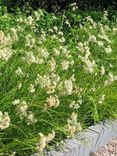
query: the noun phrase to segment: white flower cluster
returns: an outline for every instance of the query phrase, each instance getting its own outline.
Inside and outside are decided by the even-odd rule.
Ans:
[[[105,99],[105,95],[103,94],[100,98],[98,102],[100,104],[102,104],[103,103]]]
[[[79,57],[81,60],[85,65],[84,67],[87,72],[92,73],[94,72],[96,65],[95,60],[92,60],[92,62],[89,58],[91,54],[89,53],[91,52],[86,51],[86,53],[84,57],[83,56],[79,56]]]
[[[105,81],[104,85],[107,86],[111,85],[113,82],[117,80],[117,76],[115,76],[111,73],[109,73],[108,76],[108,80]]]
[[[90,34],[88,41],[89,42],[97,43],[97,38],[93,35]]]
[[[54,93],[58,83],[60,80],[60,76],[54,73],[51,73],[51,75],[48,75],[40,76],[38,73],[37,78],[35,82],[36,86],[38,84],[47,91],[48,94]]]
[[[70,61],[68,60],[64,60],[61,62],[62,70],[69,70],[67,69],[71,66],[69,65],[74,65],[74,60]],[[70,56],[70,55],[69,54],[69,56]]]
[[[0,31],[0,59],[6,61],[8,61],[11,57],[13,53],[13,49],[10,47],[12,47],[12,43],[16,41],[17,40],[18,40],[17,32],[15,28],[11,28],[11,30],[9,34],[5,35],[6,34],[2,31]]]
[[[64,90],[65,94],[70,95],[72,94],[73,88],[73,83],[72,79],[67,79],[69,80],[65,80],[64,83]]]
[[[55,56],[59,56],[60,54],[60,50],[55,48],[53,50]]]
[[[4,113],[0,111],[0,129],[3,130],[9,127],[10,123],[10,118],[7,112],[4,112]]]
[[[34,56],[36,55],[32,54],[34,53],[30,51],[26,53],[26,57],[22,59],[24,60],[29,64],[36,63],[37,65],[38,61],[38,58]]]
[[[96,28],[97,24],[98,23],[94,22],[92,18],[90,17],[92,16],[87,16],[86,19],[90,24],[92,24],[93,27]]]
[[[33,124],[37,122],[37,121],[34,116],[32,112],[30,111],[28,111],[28,105],[26,101],[22,101],[18,99],[13,101],[13,105],[17,106],[16,107],[17,114],[20,116],[21,120],[24,119],[26,119],[27,123],[27,125]]]
[[[5,36],[3,31],[0,31],[0,45],[4,43],[5,39]]]
[[[3,31],[0,31],[0,59],[3,60],[8,61],[9,59],[12,55],[12,51],[9,46],[9,37],[5,37],[5,35]]]
[[[79,100],[75,101],[72,101],[69,106],[69,108],[74,109],[78,109],[82,103],[82,97],[80,97]]]
[[[4,48],[0,49],[0,59],[7,61],[9,60],[10,57],[11,59],[12,54],[12,50],[11,49],[6,47],[7,48]]]
[[[108,12],[106,11],[104,11],[103,18],[104,20],[108,20]]]
[[[11,42],[10,40],[10,36],[9,35],[7,36],[6,37],[3,31],[0,31],[0,45],[1,49],[3,47],[9,46]]]
[[[78,7],[76,3],[73,3],[69,6],[71,6],[73,11],[75,11],[79,8]]]
[[[51,134],[50,132],[47,136],[43,135],[45,134],[39,133],[39,142],[37,144],[37,150],[42,153],[47,144],[55,138],[55,133],[53,130]]]
[[[54,58],[50,58],[52,59],[48,61],[50,67],[50,71],[53,72],[55,71],[56,67],[56,60]]]
[[[34,52],[30,51],[26,52],[25,55],[27,56],[23,57],[23,60],[27,62],[29,64],[34,64],[32,63],[39,64],[44,64],[47,59],[49,57],[49,53],[48,52],[45,48],[41,49],[43,48],[38,49],[40,48],[37,49],[38,54],[35,55]],[[51,60],[50,64],[51,62],[51,66],[53,66],[53,64],[55,64],[54,60]]]
[[[69,61],[65,60],[64,59],[61,63],[62,67],[63,70],[67,70],[69,67]]]
[[[98,38],[103,41],[106,41],[109,45],[111,42],[111,41],[108,37],[108,35],[107,35],[105,30],[103,29],[105,29],[102,24],[99,24],[100,29],[100,33],[98,34]]]
[[[47,98],[45,107],[47,108],[50,107],[48,108],[55,107],[55,108],[58,107],[60,102],[59,103],[59,99],[57,95],[51,96],[51,95]]]
[[[35,91],[35,86],[32,84],[30,84],[29,88],[29,92],[32,93],[36,92]]]
[[[24,74],[21,68],[19,66],[15,72],[17,75],[21,76],[25,75]]]
[[[25,46],[30,48],[34,48],[36,43],[34,36],[33,38],[29,33],[25,38]]]
[[[89,73],[93,73],[96,66],[95,60],[91,59],[93,60],[89,59],[91,58],[91,53],[89,47],[89,42],[92,42],[92,39],[95,43],[96,39],[95,36],[91,36],[91,34],[87,42],[81,43],[83,42],[79,42],[78,44],[79,45],[75,47],[79,50],[77,51],[79,51],[85,55],[83,56],[79,55],[80,60],[84,63],[84,67],[87,72]]]
[[[62,95],[71,95],[73,93],[74,85],[74,79],[72,79],[72,76],[71,78],[60,82],[58,86],[59,93]]]
[[[28,16],[27,19],[27,23],[30,25],[32,25],[34,20],[32,17],[33,16]]]
[[[100,74],[103,76],[105,74],[105,70],[104,66],[101,66]]]
[[[112,50],[112,48],[108,45],[105,49],[106,54],[111,54]]]
[[[75,133],[82,130],[81,124],[77,122],[77,114],[74,112],[73,112],[70,118],[70,119],[67,120],[67,125],[68,137],[73,137]]]
[[[18,41],[19,37],[18,39],[17,30],[16,29],[12,27],[11,30],[10,35],[12,38],[12,42]]]
[[[83,53],[86,51],[89,51],[88,42],[83,42],[85,43],[79,42],[77,46],[76,47],[77,49]],[[89,41],[90,43],[90,40]]]

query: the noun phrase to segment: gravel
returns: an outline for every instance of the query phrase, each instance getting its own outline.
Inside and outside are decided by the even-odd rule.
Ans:
[[[117,156],[117,138],[116,138],[110,142],[102,148],[95,153],[90,156]]]

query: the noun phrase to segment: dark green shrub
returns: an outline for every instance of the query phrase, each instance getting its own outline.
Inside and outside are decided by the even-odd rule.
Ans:
[[[86,7],[86,9],[91,7],[94,8],[107,8],[108,6],[115,7],[116,9],[117,5],[117,0],[5,0],[7,1],[3,0],[0,0],[2,6],[7,6],[8,10],[10,11],[17,10],[15,9],[19,8],[23,10],[31,9],[31,8],[35,9],[40,8],[44,8],[48,10],[49,11],[51,11],[56,12],[61,10],[62,9],[66,8],[66,6],[67,6],[71,3],[72,3],[76,2],[79,8],[85,9]]]

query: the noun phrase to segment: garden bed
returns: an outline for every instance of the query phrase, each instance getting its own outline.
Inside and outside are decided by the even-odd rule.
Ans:
[[[32,12],[31,15],[18,12],[14,15],[6,12],[8,11],[4,8],[0,10],[0,155],[10,155],[25,156],[30,155],[33,153],[43,153],[44,149],[50,151],[55,146],[61,146],[61,142],[67,138],[73,138],[76,133],[80,132],[84,129],[106,119],[117,119],[117,19],[116,21],[117,13],[112,14],[111,10],[102,12],[93,10],[85,11],[79,10],[75,4],[69,6],[67,10],[58,15],[52,14],[40,9]],[[89,149],[87,148],[87,153]]]

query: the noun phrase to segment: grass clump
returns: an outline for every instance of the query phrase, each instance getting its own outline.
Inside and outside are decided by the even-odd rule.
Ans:
[[[109,19],[111,13],[106,11],[102,12],[91,11],[83,12],[77,9],[77,7],[73,5],[62,15],[58,16],[40,9],[33,12],[33,14],[28,17],[21,13],[16,14],[15,17],[11,14],[5,14],[1,13],[0,18],[0,139],[0,151],[1,155],[6,155],[15,154],[19,156],[29,155],[32,153],[37,152],[42,153],[45,147],[49,149],[65,138],[67,137],[71,137],[77,132],[101,120],[108,118],[117,118],[117,53],[117,26],[116,15],[111,16],[111,22]]]

